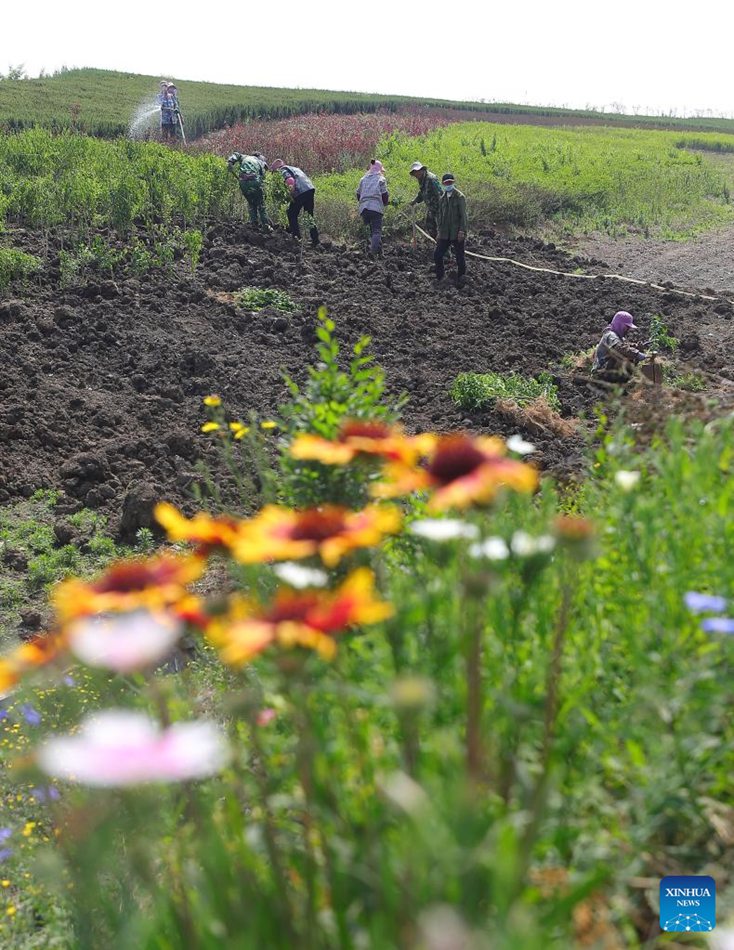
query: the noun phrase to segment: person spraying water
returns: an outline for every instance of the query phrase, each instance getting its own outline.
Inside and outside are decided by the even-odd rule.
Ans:
[[[182,141],[186,143],[185,134],[178,99],[177,88],[173,82],[165,82],[165,89],[162,81],[160,95],[161,135],[164,141],[175,141],[180,130]]]

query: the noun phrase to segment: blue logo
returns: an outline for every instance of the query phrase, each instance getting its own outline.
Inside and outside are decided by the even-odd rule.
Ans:
[[[716,919],[716,884],[711,876],[667,876],[660,881],[660,926],[663,931],[672,932],[707,932],[715,929]]]

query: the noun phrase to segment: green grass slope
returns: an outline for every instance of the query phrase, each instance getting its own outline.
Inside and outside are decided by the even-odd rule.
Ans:
[[[253,116],[275,118],[312,111],[351,112],[419,105],[456,108],[508,116],[538,117],[546,122],[588,122],[734,133],[734,120],[721,118],[681,118],[654,116],[629,116],[586,110],[575,110],[491,102],[459,102],[448,100],[320,90],[287,89],[194,82],[176,77],[190,138]],[[17,130],[39,125],[54,129],[76,128],[97,136],[112,137],[126,133],[130,120],[141,101],[157,92],[159,79],[172,77],[149,76],[88,68],[66,70],[46,78],[0,81],[0,129]]]

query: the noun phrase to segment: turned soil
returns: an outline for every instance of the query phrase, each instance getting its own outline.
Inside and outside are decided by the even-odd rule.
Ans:
[[[524,270],[510,265],[470,260],[466,287],[438,286],[429,271],[430,249],[389,242],[383,259],[372,263],[361,248],[345,248],[329,241],[300,257],[299,245],[285,233],[265,236],[237,224],[215,224],[207,230],[202,261],[194,277],[180,261],[174,273],[100,279],[62,290],[59,285],[58,249],[51,249],[42,277],[0,300],[0,352],[5,370],[0,378],[0,504],[31,495],[35,489],[53,487],[62,490],[62,512],[85,506],[105,511],[116,525],[127,507],[122,536],[145,523],[145,513],[156,496],[190,505],[200,459],[217,469],[216,440],[198,433],[205,418],[202,395],[218,392],[234,418],[273,417],[287,396],[282,370],[300,381],[313,358],[317,309],[324,304],[336,323],[344,354],[361,335],[369,334],[392,391],[409,393],[404,422],[412,430],[520,431],[539,446],[539,464],[564,478],[581,471],[587,430],[582,423],[571,436],[497,411],[471,414],[457,410],[448,393],[459,371],[512,371],[532,375],[548,369],[557,376],[563,417],[590,417],[595,402],[608,397],[582,370],[562,369],[562,357],[593,347],[616,309],[631,310],[644,333],[653,314],[660,314],[680,341],[680,369],[706,371],[709,395],[728,403],[731,390],[729,361],[734,335],[733,306],[605,280],[582,281]],[[513,240],[488,232],[473,238],[471,249],[566,271],[604,269],[600,262],[571,257],[534,239]],[[252,314],[233,304],[231,292],[245,285],[285,289],[301,309],[288,317],[269,310]],[[640,392],[630,402],[642,419],[665,414],[674,394]],[[5,240],[40,255],[46,252],[39,235],[15,230]]]

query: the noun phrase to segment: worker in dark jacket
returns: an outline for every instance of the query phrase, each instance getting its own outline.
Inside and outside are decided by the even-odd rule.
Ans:
[[[465,239],[468,227],[465,196],[455,186],[455,179],[453,173],[445,173],[442,178],[443,193],[438,201],[437,222],[437,238],[434,259],[437,282],[444,278],[444,258],[450,246],[453,247],[457,263],[457,285],[463,285],[466,268],[465,261]]]
[[[298,166],[288,166],[282,160],[278,159],[271,164],[271,170],[281,175],[290,193],[291,200],[287,210],[288,230],[294,237],[300,238],[301,234],[298,218],[302,209],[310,218],[311,223],[309,229],[310,238],[313,246],[319,245],[319,234],[314,219],[315,186],[307,175]]]
[[[633,368],[639,363],[650,358],[650,354],[642,352],[624,340],[629,331],[636,330],[632,315],[625,311],[618,311],[606,328],[596,349],[592,367],[592,373],[611,382],[623,382],[631,377]]]
[[[436,175],[432,173],[420,162],[416,160],[411,167],[410,173],[419,183],[419,191],[410,204],[414,206],[420,203],[424,203],[426,207],[425,229],[432,237],[436,238],[437,228],[437,221],[438,203],[442,193],[442,187]]]
[[[227,162],[229,171],[237,176],[241,192],[248,204],[250,224],[254,226],[261,225],[266,231],[271,229],[266,210],[264,188],[265,174],[268,166],[264,156],[260,154],[244,155],[236,151],[229,157]]]
[[[359,205],[359,212],[364,222],[370,229],[370,253],[374,257],[381,253],[381,238],[384,207],[389,203],[389,195],[383,165],[379,160],[372,159],[369,170],[360,181],[356,194]]]

